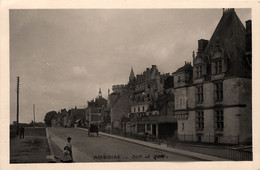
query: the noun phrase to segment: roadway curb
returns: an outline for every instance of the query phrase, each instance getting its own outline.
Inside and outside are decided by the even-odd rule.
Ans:
[[[103,132],[99,132],[99,134],[105,136],[129,142],[137,144],[148,147],[155,149],[166,151],[166,152],[178,154],[190,157],[199,159],[205,161],[230,161],[230,160],[222,158],[209,155],[207,155],[199,153],[189,151],[178,149],[168,147],[146,142],[134,139],[123,137],[111,134],[108,134]],[[77,128],[83,130],[88,131],[87,129],[81,128]]]
[[[50,155],[46,156],[46,158],[48,161],[49,162],[56,162],[55,158],[54,157],[54,153],[52,148],[50,139],[47,127],[45,128],[46,134],[46,136],[48,144],[50,151]]]
[[[74,161],[72,162],[76,163],[79,162],[77,163],[84,162],[98,162],[98,160],[94,160],[92,157],[87,154],[84,153],[80,151],[80,149],[73,145],[72,144],[73,148],[72,146],[73,159]],[[49,135],[48,134],[49,138],[49,141],[50,139],[59,149],[63,150],[63,149],[62,145],[57,144],[60,143],[64,143],[65,145],[66,141],[65,140],[59,137],[52,132],[51,133],[52,138],[51,140]]]
[[[45,127],[47,140],[49,146],[51,155],[53,155],[53,150],[51,146],[49,135],[47,127],[46,129]]]

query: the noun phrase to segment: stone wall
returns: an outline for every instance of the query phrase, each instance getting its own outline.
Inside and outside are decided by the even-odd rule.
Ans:
[[[178,134],[180,135],[179,140],[184,140],[183,136],[185,133],[185,140],[187,141],[191,140],[196,141],[197,135],[201,135],[201,142],[214,142],[216,136],[220,135],[218,142],[223,143],[233,143],[244,142],[249,141],[252,136],[252,104],[251,83],[250,79],[234,77],[235,78],[231,78],[223,80],[223,101],[216,103],[214,101],[214,88],[215,84],[213,82],[203,83],[203,102],[200,104],[196,104],[195,98],[196,92],[195,94],[196,88],[195,86],[180,88],[175,89],[175,109],[181,111],[177,111],[176,114],[184,114],[188,111],[188,120],[178,120]],[[224,128],[222,132],[215,131],[215,120],[214,113],[217,108],[223,109],[224,117]],[[204,111],[204,129],[201,131],[196,131],[196,111]],[[185,103],[179,101],[184,99],[181,98],[187,98],[187,108],[185,107]],[[193,135],[193,137],[189,137]]]
[[[113,123],[113,126],[114,127],[119,127],[119,122],[121,118],[123,115],[127,116],[130,111],[130,100],[128,96],[126,95],[117,95],[117,97],[114,97],[112,102],[111,100],[110,111],[111,109],[111,122]],[[115,123],[112,122],[118,122],[116,123]]]

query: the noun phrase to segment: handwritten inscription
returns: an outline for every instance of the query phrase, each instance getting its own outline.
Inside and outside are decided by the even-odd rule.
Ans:
[[[163,154],[147,154],[141,155],[143,154],[137,154],[129,156],[121,155],[114,155],[104,154],[102,155],[96,155],[95,154],[94,159],[105,160],[121,160],[128,159],[133,160],[150,159],[158,160],[167,159],[168,157],[167,155]]]

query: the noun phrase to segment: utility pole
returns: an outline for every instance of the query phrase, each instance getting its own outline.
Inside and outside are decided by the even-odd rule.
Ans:
[[[20,86],[19,81],[19,75],[17,78],[17,90],[16,88],[17,96],[17,136],[19,133],[19,87],[20,89],[19,84]]]
[[[33,116],[34,120],[33,118],[34,122],[33,122],[35,126],[35,104],[33,104]]]

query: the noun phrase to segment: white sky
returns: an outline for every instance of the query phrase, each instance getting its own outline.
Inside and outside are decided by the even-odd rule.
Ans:
[[[113,84],[123,84],[127,83],[130,72],[131,66],[133,66],[135,74],[139,74],[152,65],[156,65],[161,73],[171,73],[175,71],[184,64],[185,61],[192,61],[192,51],[197,51],[197,41],[200,39],[210,39],[210,38],[222,15],[222,9],[134,9],[99,10],[95,9],[81,10],[77,9],[71,10],[10,10],[10,97],[11,113],[10,122],[16,121],[16,77],[20,75],[20,122],[30,122],[33,118],[33,104],[36,104],[36,121],[43,121],[45,114],[49,111],[53,110],[58,111],[63,108],[68,109],[75,106],[82,107],[87,105],[87,101],[97,96],[100,85],[103,93],[103,97],[107,98],[107,90],[112,88]],[[251,18],[251,9],[234,9],[243,23],[247,20]]]

